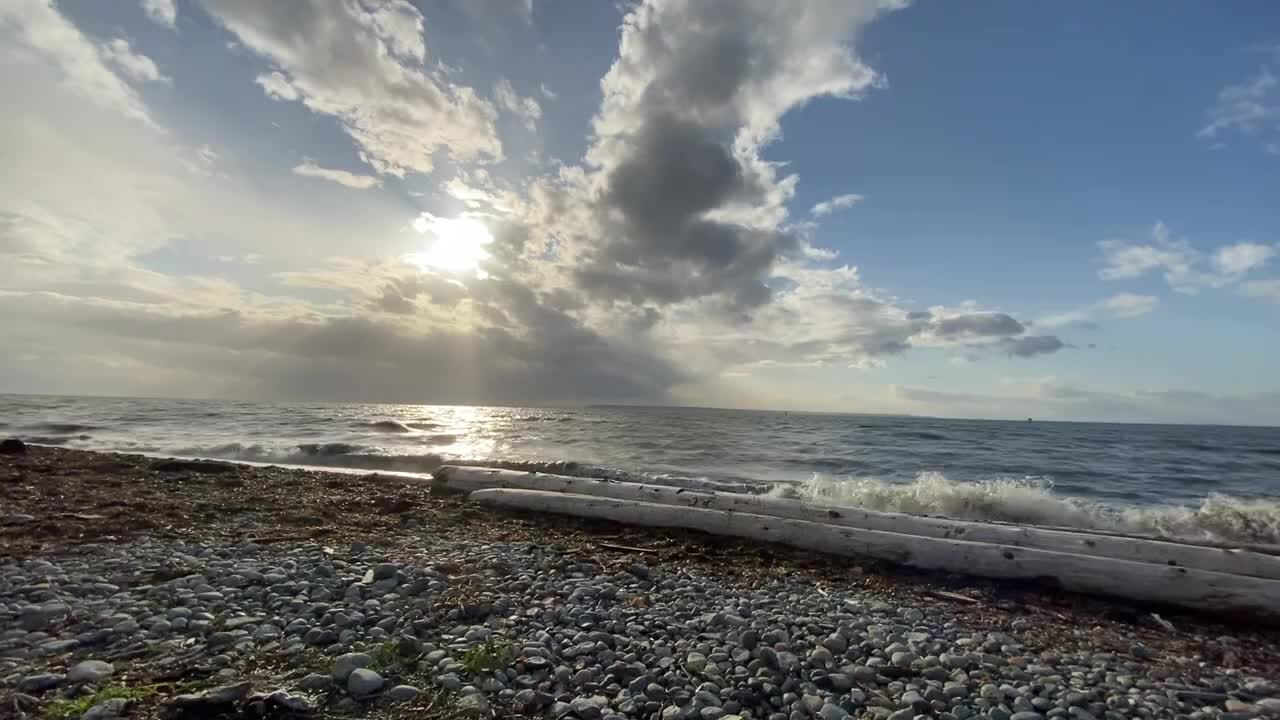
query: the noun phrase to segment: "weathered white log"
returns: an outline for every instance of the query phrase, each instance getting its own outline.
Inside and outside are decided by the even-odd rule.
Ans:
[[[910,535],[738,512],[599,497],[560,492],[514,489],[485,489],[470,493],[471,500],[492,506],[601,519],[649,527],[680,528],[774,543],[838,555],[876,558],[913,567],[1002,579],[1050,580],[1071,591],[1173,605],[1198,610],[1280,618],[1280,581],[1200,570],[1030,548]]]
[[[1280,557],[1239,549],[1219,548],[1168,541],[1001,524],[954,520],[809,503],[766,496],[694,491],[677,488],[575,477],[468,467],[444,466],[435,473],[435,481],[443,489],[465,492],[488,488],[506,488],[568,492],[592,496],[740,512],[927,537],[959,539],[1153,563],[1280,580]]]

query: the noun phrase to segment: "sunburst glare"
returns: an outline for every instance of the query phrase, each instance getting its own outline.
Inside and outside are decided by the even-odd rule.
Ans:
[[[488,274],[479,266],[492,255],[484,248],[493,242],[494,238],[487,227],[479,220],[469,217],[444,218],[424,213],[413,221],[413,227],[418,233],[432,236],[432,242],[426,250],[407,255],[405,259],[421,268],[457,274],[472,274],[483,279]]]

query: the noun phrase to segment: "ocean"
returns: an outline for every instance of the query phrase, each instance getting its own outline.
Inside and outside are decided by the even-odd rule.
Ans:
[[[795,495],[882,510],[1236,542],[1280,544],[1280,428],[970,420],[893,416],[622,406],[537,408],[406,405],[275,403],[237,401],[0,395],[0,434],[62,447],[358,470],[429,474],[443,463],[492,465],[689,486]]]

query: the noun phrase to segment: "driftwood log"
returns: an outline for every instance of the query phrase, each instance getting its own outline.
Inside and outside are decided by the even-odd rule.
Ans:
[[[436,471],[435,481],[443,489],[461,492],[498,488],[551,491],[677,506],[746,513],[924,537],[963,540],[1125,560],[1280,580],[1280,557],[1241,549],[1213,547],[1164,540],[957,520],[866,510],[861,508],[812,504],[767,496],[697,491],[673,487],[524,472],[467,467],[447,466]]]
[[[680,528],[781,544],[838,555],[875,558],[922,569],[961,573],[990,578],[1050,581],[1066,590],[1274,620],[1280,619],[1280,581],[1195,569],[1023,547],[895,533],[755,514],[549,491],[514,489],[485,489],[470,493],[470,499],[483,504],[513,509],[594,518],[651,527]]]

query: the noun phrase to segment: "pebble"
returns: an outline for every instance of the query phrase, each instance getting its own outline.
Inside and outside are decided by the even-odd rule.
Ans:
[[[115,671],[114,666],[110,663],[98,660],[85,660],[71,667],[67,673],[67,681],[73,683],[83,683],[92,684],[97,683],[112,675]]]
[[[413,700],[421,694],[421,690],[416,687],[408,685],[397,685],[385,692],[384,696],[390,700],[398,702],[405,702]]]
[[[363,653],[347,653],[336,657],[333,669],[333,678],[340,682],[345,682],[355,669],[368,668],[374,662],[370,655]]]
[[[363,667],[359,667],[350,671],[346,681],[347,690],[353,697],[362,697],[370,695],[381,689],[385,680],[375,671]]]

